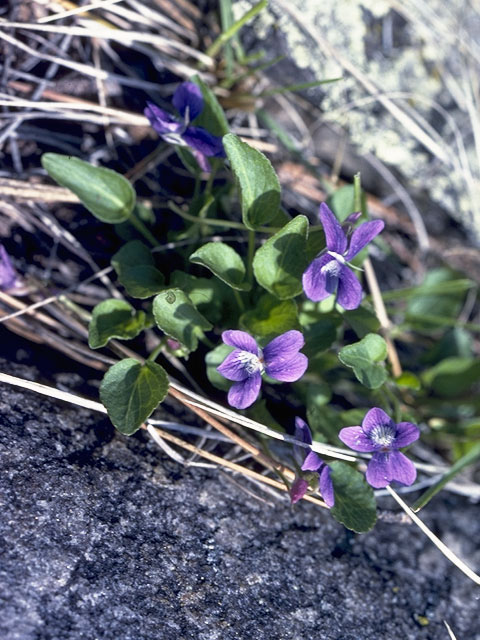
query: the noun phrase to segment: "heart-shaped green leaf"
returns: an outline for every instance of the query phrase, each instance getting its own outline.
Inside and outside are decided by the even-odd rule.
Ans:
[[[254,309],[243,314],[240,319],[240,324],[243,329],[259,338],[267,338],[274,337],[292,329],[299,329],[299,324],[297,318],[297,306],[293,300],[281,300],[269,294],[264,294],[258,300]]]
[[[144,299],[157,294],[165,288],[165,283],[163,275],[154,265],[154,259],[149,248],[138,240],[133,240],[124,245],[111,259],[111,263],[117,273],[119,279],[130,295],[137,298]]]
[[[167,374],[161,366],[153,362],[148,361],[143,364],[132,358],[122,360],[111,367],[106,373],[100,387],[100,398],[107,410],[110,419],[116,428],[125,435],[130,435],[137,431],[167,394],[169,384]]]
[[[135,191],[129,181],[121,175],[114,171],[103,167],[96,167],[78,158],[54,153],[47,153],[42,155],[41,162],[43,167],[54,180],[59,184],[75,193],[87,209],[97,218],[103,222],[112,224],[124,222],[129,218],[135,205],[136,197]]]
[[[195,264],[199,264],[207,268],[225,283],[231,287],[238,290],[249,290],[252,286],[244,281],[246,270],[242,259],[237,252],[228,245],[221,242],[209,242],[201,247],[190,256],[189,260]]]
[[[280,205],[280,184],[277,176],[270,162],[263,154],[242,141],[236,136],[232,134],[226,134],[223,139],[224,148],[239,187],[243,222],[247,228],[253,230],[270,222],[278,213]]]
[[[387,357],[387,348],[385,340],[381,336],[374,334],[367,334],[363,339],[356,343],[346,346],[340,350],[338,357],[343,364],[353,369],[356,377],[365,386],[372,389],[378,388],[387,380],[387,372],[383,364],[379,364]]]
[[[367,532],[374,526],[376,519],[376,504],[373,490],[366,482],[363,475],[344,462],[337,461],[329,464],[332,482],[334,487],[335,499],[335,505],[329,510],[333,517],[349,529],[359,533]]]
[[[189,351],[194,351],[198,345],[198,337],[203,335],[203,330],[210,330],[212,327],[211,323],[201,314],[197,310],[187,295],[181,289],[171,288],[162,292],[156,296],[153,302],[153,312],[156,324],[164,333],[182,343]]]
[[[305,216],[301,215],[296,217],[270,238],[256,251],[253,262],[253,269],[257,282],[268,291],[279,299],[288,299],[294,297],[302,292],[302,276],[307,266],[306,251],[306,244],[308,232],[308,221]]]
[[[145,321],[146,317],[143,311],[134,312],[136,311],[128,302],[117,299],[108,299],[96,305],[92,312],[92,317],[89,326],[89,331],[88,340],[90,348],[95,349],[105,346],[109,340],[114,338],[125,340],[130,340],[137,336],[145,327]]]

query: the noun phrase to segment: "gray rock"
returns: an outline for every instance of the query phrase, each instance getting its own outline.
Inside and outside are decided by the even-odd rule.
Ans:
[[[391,640],[448,639],[443,620],[447,621],[460,640],[480,639],[478,620],[478,588],[446,561],[415,526],[380,522],[370,534],[351,536],[324,511],[306,503],[291,509],[287,503],[269,506],[243,492],[221,471],[182,467],[165,457],[142,432],[130,438],[117,435],[104,417],[1,384],[0,389],[1,426],[0,527],[0,637],[4,640],[248,640],[266,638],[274,640]],[[432,503],[424,517],[473,566],[480,566],[478,507],[444,493]],[[17,366],[16,375],[34,377],[32,370]]]
[[[421,208],[432,218],[442,209],[461,222],[480,240],[480,175],[478,153],[474,133],[480,125],[475,95],[480,64],[480,19],[477,5],[462,0],[394,1],[376,0],[271,0],[268,9],[262,12],[250,28],[242,32],[249,50],[266,49],[270,59],[282,54],[286,58],[270,68],[266,73],[281,86],[343,76],[342,81],[305,92],[304,96],[313,106],[316,121],[308,123],[317,132],[313,137],[316,156],[323,158],[327,147],[334,146],[325,159],[331,163],[343,141],[341,133],[334,144],[331,140],[331,129],[346,131],[359,156],[368,158],[369,153],[389,167]],[[256,0],[235,0],[235,17],[243,15]],[[348,156],[343,168],[352,171]]]

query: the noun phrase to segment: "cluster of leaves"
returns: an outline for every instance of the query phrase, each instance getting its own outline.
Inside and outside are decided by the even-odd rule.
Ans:
[[[134,434],[168,393],[168,375],[155,358],[175,340],[175,355],[186,358],[200,347],[205,353],[205,372],[212,386],[224,391],[232,384],[216,370],[233,348],[219,341],[221,330],[240,329],[253,336],[261,348],[285,331],[300,330],[305,338],[304,352],[310,364],[302,380],[280,391],[285,402],[303,406],[316,439],[339,446],[338,433],[342,426],[360,424],[367,409],[376,404],[384,407],[399,422],[404,419],[429,425],[425,438],[439,438],[450,444],[453,461],[472,454],[480,429],[480,400],[472,392],[480,380],[480,364],[474,357],[471,332],[479,327],[461,326],[457,319],[464,297],[475,284],[446,268],[429,272],[422,286],[385,293],[384,299],[398,318],[393,334],[404,347],[402,356],[410,369],[395,379],[387,366],[387,344],[379,333],[379,323],[367,296],[359,308],[347,311],[335,305],[334,296],[318,303],[304,298],[301,278],[309,264],[326,245],[322,225],[310,225],[306,215],[291,216],[282,209],[280,182],[268,158],[229,132],[225,116],[213,93],[197,78],[193,78],[202,91],[204,107],[194,124],[222,137],[227,162],[218,157],[210,158],[212,172],[203,192],[197,192],[188,209],[171,208],[186,219],[185,229],[170,233],[169,240],[190,238],[192,251],[186,257],[180,250],[177,255],[184,260],[184,269],[172,271],[158,260],[156,250],[164,244],[142,220],[134,189],[124,177],[106,168],[93,167],[79,159],[48,153],[41,160],[50,177],[74,192],[93,215],[107,224],[132,223],[141,239],[129,240],[111,259],[111,264],[131,301],[108,299],[93,308],[89,329],[89,344],[92,349],[105,347],[111,339],[130,340],[152,327],[161,331],[161,345],[144,360],[125,358],[107,370],[99,394],[115,427],[125,434]],[[375,501],[372,490],[355,467],[340,461],[330,464],[335,495],[334,517],[356,531],[367,531],[375,523]],[[335,191],[327,202],[341,223],[346,220],[360,200],[358,191],[351,185]],[[239,234],[235,247],[222,241],[204,242],[205,229],[218,223],[225,230]],[[200,167],[186,146],[178,146],[179,157],[199,185],[201,181]],[[277,425],[263,399],[249,410],[252,416]],[[238,197],[241,219],[235,219],[234,189]],[[331,405],[332,398],[354,399],[338,408],[338,399]],[[356,265],[362,264],[364,251],[353,260]],[[419,339],[403,341],[413,330]],[[221,179],[215,183],[214,176],[221,169]]]

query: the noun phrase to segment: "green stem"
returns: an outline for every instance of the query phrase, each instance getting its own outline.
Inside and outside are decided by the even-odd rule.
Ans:
[[[255,232],[249,229],[248,234],[248,242],[247,265],[247,281],[251,284],[253,281],[253,262],[255,251]]]
[[[242,313],[245,311],[245,307],[242,299],[240,294],[238,290],[234,289],[233,288],[234,295],[238,305],[241,314]]]
[[[163,349],[163,341],[161,341],[149,355],[147,360],[151,362],[154,362]]]
[[[232,229],[236,229],[244,231],[248,230],[246,226],[241,223],[231,221],[206,218],[199,220],[198,217],[189,214],[176,205],[173,201],[169,201],[168,204],[169,208],[184,219],[199,224],[206,224],[210,226],[217,226]],[[260,227],[256,230],[263,233],[275,233],[280,230],[280,227]]]
[[[138,217],[133,212],[129,219],[131,223],[148,242],[154,247],[158,246],[160,244],[150,231]]]
[[[215,345],[205,336],[203,332],[198,332],[197,335],[198,339],[204,344],[211,349],[214,349],[216,345]]]

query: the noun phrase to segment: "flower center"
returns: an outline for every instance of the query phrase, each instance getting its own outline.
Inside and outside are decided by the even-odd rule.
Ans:
[[[374,426],[369,435],[370,439],[377,445],[379,445],[386,450],[390,447],[394,440],[396,436],[396,432],[394,428],[390,425],[381,425]]]
[[[338,285],[339,276],[342,268],[342,264],[335,258],[322,267],[321,271],[325,274],[325,288],[330,294],[335,293]]]
[[[260,357],[250,352],[246,351],[240,351],[237,356],[237,360],[243,367],[249,376],[253,375],[258,372],[263,374],[264,368],[263,359],[263,355],[260,350]]]
[[[179,132],[175,133],[171,132],[162,134],[162,138],[167,142],[174,145],[181,146],[188,146],[187,143],[183,140],[182,136],[186,129],[183,129]]]

